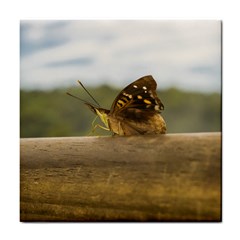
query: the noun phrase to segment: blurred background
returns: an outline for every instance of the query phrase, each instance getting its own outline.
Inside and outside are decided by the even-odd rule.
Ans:
[[[78,85],[77,80],[81,80],[103,108],[109,108],[117,95],[124,87],[140,77],[151,74],[158,83],[158,95],[165,107],[162,114],[167,124],[167,133],[221,131],[221,21],[215,21],[132,21],[101,21],[21,21],[20,28],[20,137],[82,136],[89,135],[95,115],[81,102],[66,95],[67,91],[87,101],[92,101],[83,89]],[[99,129],[91,135],[105,135],[110,133]]]

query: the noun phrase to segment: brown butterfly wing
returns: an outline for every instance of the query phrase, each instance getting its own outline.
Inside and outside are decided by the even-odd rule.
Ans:
[[[126,118],[124,119],[120,117],[112,117],[110,114],[108,118],[109,120],[109,126],[111,130],[115,133],[119,135],[128,135],[149,134],[161,134],[166,133],[166,124],[164,120],[161,115],[157,113],[147,117],[145,117],[146,113],[142,113],[141,109],[140,112],[139,112],[135,114],[139,116],[142,115],[144,119],[136,119]]]
[[[160,114],[160,110],[164,109],[163,104],[157,96],[156,91],[157,84],[151,75],[140,78],[123,89],[116,98],[112,105],[109,115],[109,124],[113,131],[120,135],[130,135],[152,133],[165,133],[166,129],[166,125],[163,119]]]
[[[153,111],[154,112],[159,111],[164,109],[164,106],[158,97],[157,98],[156,89],[157,85],[156,82],[151,75],[140,78],[140,79],[137,80],[130,84],[122,90],[116,98],[111,107],[110,112],[113,115],[120,115],[125,116],[132,113],[132,110],[128,113],[128,109],[142,109],[145,112],[149,112]]]

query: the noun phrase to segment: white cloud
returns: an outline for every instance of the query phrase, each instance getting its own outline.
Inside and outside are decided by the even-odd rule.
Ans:
[[[142,76],[148,74],[152,74],[158,82],[158,85],[162,87],[172,87],[176,86],[186,89],[205,91],[220,91],[221,45],[221,25],[219,21],[91,21],[47,22],[49,21],[39,22],[32,21],[27,23],[21,22],[24,27],[26,23],[28,28],[24,33],[24,41],[34,43],[41,43],[38,48],[28,54],[21,56],[21,87],[26,88],[32,88],[36,87],[43,88],[55,87],[65,85],[73,85],[77,79],[81,78],[87,84],[102,84],[104,80],[111,84],[115,84],[121,87]],[[69,64],[75,59],[91,59],[88,64]],[[62,62],[61,66],[57,67],[54,63],[59,63]],[[206,68],[209,71],[201,71]],[[69,62],[65,66],[64,62]],[[54,45],[55,40],[58,44]]]

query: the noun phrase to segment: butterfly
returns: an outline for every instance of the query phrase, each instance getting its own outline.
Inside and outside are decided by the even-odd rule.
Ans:
[[[128,136],[132,135],[149,134],[162,134],[166,133],[166,124],[163,118],[160,113],[164,109],[164,105],[158,97],[156,92],[157,84],[153,77],[149,75],[140,78],[127,86],[120,92],[112,104],[110,110],[105,109],[100,107],[96,100],[92,96],[85,88],[79,80],[79,82],[82,86],[93,99],[97,105],[87,102],[81,99],[90,109],[93,112],[101,119],[105,126],[103,129],[109,130],[115,135]],[[71,96],[80,99],[68,93],[67,94]]]

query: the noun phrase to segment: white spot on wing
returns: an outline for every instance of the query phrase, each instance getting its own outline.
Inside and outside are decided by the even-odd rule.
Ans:
[[[123,91],[123,95],[129,98],[130,100],[132,97],[132,95],[130,94],[128,94],[124,92]]]
[[[141,87],[145,90],[148,88],[145,86]]]
[[[138,86],[137,85],[133,85],[134,88],[138,88]]]
[[[153,94],[151,90],[149,90],[150,97],[153,98],[154,98]]]

